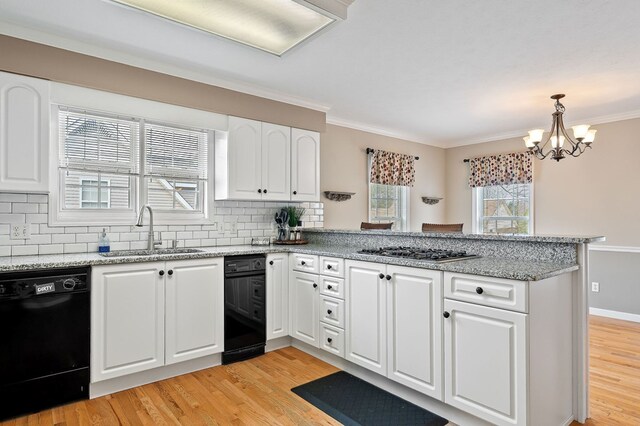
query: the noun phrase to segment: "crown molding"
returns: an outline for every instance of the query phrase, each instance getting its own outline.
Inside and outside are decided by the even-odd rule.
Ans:
[[[0,34],[75,52],[107,60],[187,79],[243,93],[326,113],[330,110],[330,106],[306,99],[294,96],[278,91],[259,87],[240,82],[213,76],[210,72],[198,71],[194,69],[189,69],[166,62],[124,52],[109,48],[101,47],[94,44],[23,26],[0,20]]]
[[[431,146],[439,148],[445,148],[447,147],[443,144],[429,140],[421,136],[409,133],[397,131],[398,130],[378,127],[367,124],[327,115],[327,119],[326,120],[327,124],[358,130],[374,134],[380,135]]]

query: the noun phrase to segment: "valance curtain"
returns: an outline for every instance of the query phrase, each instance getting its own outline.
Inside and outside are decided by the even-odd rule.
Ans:
[[[415,182],[415,157],[412,155],[408,155],[378,150],[374,150],[371,160],[370,182],[377,184],[404,186],[413,186]]]
[[[473,158],[469,160],[470,169],[469,182],[469,187],[480,187],[511,184],[524,184],[533,182],[532,157],[532,152],[523,152]]]

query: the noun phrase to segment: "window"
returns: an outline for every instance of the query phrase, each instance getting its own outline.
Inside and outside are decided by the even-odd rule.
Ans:
[[[475,230],[480,233],[491,234],[533,234],[533,218],[531,213],[533,209],[532,184],[509,184],[504,185],[481,187],[474,188],[474,220]]]
[[[208,147],[209,136],[207,131],[181,128],[152,124],[145,124],[145,177],[146,203],[159,210],[196,214],[202,214],[204,207],[204,195],[206,191]]]
[[[369,186],[369,222],[376,223],[386,223],[393,222],[393,230],[407,230],[408,225],[408,187],[370,183]]]
[[[80,181],[80,208],[86,209],[89,208],[110,208],[110,195],[109,180],[102,180],[82,178]]]
[[[209,152],[209,145],[212,140],[213,131],[188,128],[162,123],[151,123],[141,119],[84,111],[60,106],[55,109],[58,118],[54,121],[58,134],[58,189],[54,195],[53,222],[84,224],[104,223],[106,216],[109,223],[132,223],[141,205],[148,204],[158,211],[158,219],[168,222],[187,220],[204,220],[207,214],[207,200]],[[108,217],[103,213],[109,211]]]

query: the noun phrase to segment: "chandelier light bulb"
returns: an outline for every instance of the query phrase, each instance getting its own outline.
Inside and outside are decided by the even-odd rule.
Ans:
[[[564,143],[565,139],[565,137],[563,136],[558,136],[560,137],[553,135],[555,136],[551,136],[551,144],[553,149],[560,147],[561,149]]]
[[[535,129],[529,131],[529,138],[531,142],[531,143],[535,144],[540,142],[541,141],[543,137],[544,129]]]
[[[590,125],[577,125],[572,127],[574,136],[576,140],[582,141],[586,136],[589,130]]]
[[[526,147],[530,149],[534,147],[535,145],[531,140],[529,136],[524,136],[523,139],[525,143]]]
[[[593,129],[590,129],[585,136],[583,143],[587,144],[588,145],[592,143],[594,141],[597,130]]]

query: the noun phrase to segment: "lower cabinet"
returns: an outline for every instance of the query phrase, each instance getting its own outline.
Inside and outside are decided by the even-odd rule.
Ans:
[[[285,253],[267,254],[266,286],[267,298],[266,296],[267,310],[266,339],[269,340],[290,335],[289,334],[289,254]]]
[[[442,399],[442,319],[442,274],[437,271],[356,261],[346,261],[346,359],[352,362],[437,399]]]
[[[444,307],[447,317],[444,321],[445,346],[444,350],[445,368],[445,403],[453,406],[499,425],[525,424],[527,403],[527,314],[445,299]]]
[[[223,258],[209,259],[96,266],[92,268],[91,379],[93,383],[223,351]]]
[[[290,329],[290,335],[295,338],[318,348],[319,330],[318,298],[319,288],[319,276],[303,272],[291,271],[289,284],[290,288],[290,314],[291,318]]]

